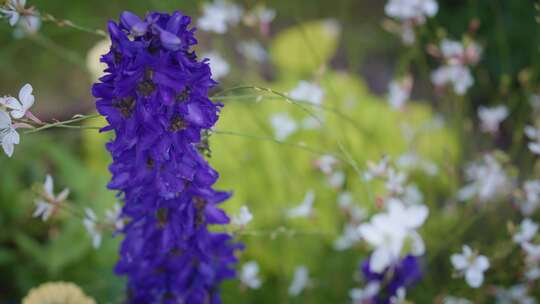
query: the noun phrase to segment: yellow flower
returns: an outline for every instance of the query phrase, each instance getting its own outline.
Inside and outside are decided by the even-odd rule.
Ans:
[[[31,289],[27,296],[23,299],[22,304],[95,304],[96,302],[91,298],[85,295],[83,291],[76,285],[72,283],[62,282],[48,282],[50,283],[45,283],[36,288]]]

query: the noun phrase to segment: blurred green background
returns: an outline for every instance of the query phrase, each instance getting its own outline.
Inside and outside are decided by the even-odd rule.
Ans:
[[[420,132],[413,143],[407,141],[402,132],[404,124],[420,129],[438,117],[434,111],[444,109],[444,99],[432,96],[425,67],[434,65],[429,58],[421,58],[422,48],[414,48],[412,68],[417,80],[414,97],[417,101],[404,112],[391,111],[384,98],[387,84],[400,71],[402,57],[411,57],[398,38],[382,29],[384,1],[365,0],[309,1],[276,0],[263,2],[237,1],[248,9],[261,2],[278,11],[269,37],[259,37],[253,31],[233,30],[224,36],[199,33],[200,51],[218,50],[233,66],[216,91],[243,84],[269,87],[282,92],[290,91],[301,79],[317,79],[326,92],[324,103],[347,114],[351,121],[329,112],[317,113],[325,118],[324,130],[299,130],[288,140],[329,152],[347,151],[362,168],[367,160],[377,160],[384,154],[396,157],[412,149],[439,166],[440,174],[434,178],[413,170],[411,178],[424,194],[425,201],[432,211],[422,233],[427,244],[426,277],[409,295],[419,303],[428,303],[449,292],[486,300],[473,290],[463,290],[463,282],[451,279],[448,252],[459,250],[462,240],[446,240],[460,223],[461,211],[448,212],[447,202],[458,187],[459,174],[456,170],[473,148],[470,143],[475,142],[483,149],[493,146],[471,136],[467,142],[460,142],[454,130],[448,127],[427,129]],[[255,260],[260,264],[263,287],[258,290],[243,290],[237,281],[227,282],[223,288],[224,303],[343,303],[348,301],[348,290],[356,286],[357,265],[369,252],[364,246],[338,253],[331,245],[341,231],[345,219],[335,203],[338,192],[327,185],[325,177],[312,166],[318,155],[296,148],[248,138],[216,134],[211,137],[212,163],[222,175],[218,187],[234,191],[235,196],[223,207],[233,214],[245,203],[255,215],[248,230],[271,232],[282,226],[297,231],[295,235],[262,233],[258,235],[241,234],[237,237],[248,247],[240,256],[241,262]],[[115,203],[115,194],[106,189],[108,156],[103,146],[108,136],[94,131],[54,131],[24,135],[12,159],[0,156],[0,166],[3,176],[0,180],[0,303],[17,303],[30,288],[47,281],[62,280],[75,282],[100,303],[118,303],[122,300],[124,279],[112,275],[119,239],[105,236],[101,249],[95,251],[79,219],[62,214],[45,223],[31,217],[34,208],[32,187],[43,182],[47,173],[54,175],[57,189],[71,188],[70,203],[77,207],[91,206],[100,215]],[[503,149],[508,146],[513,130],[522,127],[530,110],[526,98],[534,89],[539,69],[538,49],[539,31],[531,1],[458,0],[441,2],[438,16],[429,23],[429,31],[421,39],[435,39],[446,34],[458,39],[474,17],[481,21],[477,39],[485,46],[481,67],[474,73],[477,81],[467,105],[470,114],[480,104],[508,103],[512,113],[495,145]],[[44,120],[65,119],[79,113],[90,113],[94,110],[90,87],[93,80],[86,67],[86,54],[101,38],[45,22],[37,36],[15,39],[7,23],[1,23],[0,29],[0,94],[15,95],[24,83],[32,83],[36,99],[35,112]],[[40,10],[91,28],[104,28],[107,20],[116,19],[120,12],[128,10],[141,14],[152,10],[165,11],[180,10],[195,17],[200,16],[202,1],[142,1],[28,0]],[[307,118],[304,111],[279,99],[253,100],[228,98],[217,129],[266,137],[273,136],[268,119],[273,113],[286,112],[299,120]],[[513,212],[498,213],[495,207],[463,235],[472,240],[489,225],[491,234],[506,234],[504,223],[517,217]],[[262,65],[245,61],[236,54],[234,44],[247,39],[259,39],[270,53],[271,61]],[[376,209],[371,192],[354,171],[341,164],[347,175],[344,190],[351,191],[356,201],[368,210]],[[316,192],[315,217],[308,219],[286,219],[285,210],[299,203],[310,188]],[[286,293],[297,265],[307,265],[314,286],[293,299]],[[533,161],[518,148],[519,165],[526,167]],[[510,275],[488,279],[498,284],[512,283],[515,278]],[[329,18],[339,24],[338,34],[325,31]],[[496,251],[501,247],[485,237],[485,245]],[[525,86],[519,79],[526,71],[529,78]],[[464,121],[470,132],[472,119]]]

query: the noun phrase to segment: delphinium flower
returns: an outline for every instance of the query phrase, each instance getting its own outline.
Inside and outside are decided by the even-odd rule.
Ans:
[[[66,200],[70,192],[68,188],[66,188],[57,195],[54,194],[54,181],[51,175],[47,175],[42,190],[39,194],[39,197],[35,200],[36,208],[33,214],[33,217],[40,217],[43,221],[47,221],[50,217],[52,215],[59,209],[61,204]]]
[[[386,27],[392,31],[400,34],[404,44],[409,45],[413,44],[416,40],[415,33],[415,28],[424,24],[427,18],[435,16],[438,10],[438,3],[434,0],[389,0],[385,6],[385,12],[387,16],[396,20],[399,21],[399,24],[388,23]]]
[[[451,257],[451,262],[458,274],[465,277],[465,279],[468,285],[473,288],[477,288],[481,286],[484,280],[484,272],[488,270],[490,266],[488,258],[475,252],[468,246],[464,245],[462,249],[463,250],[461,254],[453,254]]]
[[[391,81],[388,88],[388,102],[391,107],[396,110],[402,110],[405,106],[406,102],[409,100],[412,89],[413,83],[413,79],[411,76],[407,76],[400,79]]]
[[[18,99],[11,96],[0,97],[0,143],[6,155],[10,158],[13,154],[15,145],[20,143],[20,136],[16,130],[19,128],[29,128],[33,127],[26,122],[33,122],[42,123],[28,110],[33,106],[35,99],[32,86],[30,84],[26,84],[20,89]],[[26,121],[27,118],[30,121]]]
[[[298,127],[297,123],[294,119],[290,117],[290,115],[284,112],[273,114],[270,118],[270,122],[275,134],[275,139],[279,141],[283,141],[287,139],[291,135],[297,131]]]
[[[257,289],[261,287],[262,283],[262,282],[259,276],[259,267],[258,263],[254,261],[251,261],[244,264],[241,269],[240,276],[240,280],[242,284],[243,285],[252,289]]]
[[[506,119],[509,113],[507,107],[503,105],[493,107],[489,108],[488,107],[480,106],[478,110],[478,116],[480,120],[481,124],[481,131],[489,133],[494,134],[498,132],[500,123]]]
[[[243,8],[238,5],[222,0],[215,0],[211,3],[205,3],[203,6],[203,16],[198,19],[197,27],[204,31],[211,31],[219,34],[223,34],[227,32],[229,26],[235,26],[240,22],[243,12]]]
[[[309,271],[307,267],[302,265],[303,266],[298,266],[295,270],[294,274],[293,279],[290,286],[289,287],[288,292],[290,296],[297,296],[301,294],[306,287],[310,284]]]
[[[108,125],[103,131],[114,130],[116,137],[106,145],[114,160],[109,168],[113,177],[107,187],[119,191],[119,197],[123,201],[122,216],[127,222],[122,231],[125,236],[120,249],[120,259],[115,268],[116,273],[128,276],[127,303],[220,303],[219,286],[222,281],[235,276],[233,267],[237,260],[233,251],[240,246],[231,242],[232,237],[227,233],[211,232],[208,225],[229,223],[229,218],[217,205],[230,197],[229,193],[213,190],[218,174],[208,163],[199,149],[203,134],[213,127],[217,120],[221,105],[208,99],[208,90],[215,85],[207,60],[198,60],[192,48],[197,42],[190,26],[191,18],[179,12],[170,14],[152,12],[147,14],[144,20],[129,12],[123,12],[118,23],[110,21],[108,27],[112,43],[110,51],[101,58],[108,66],[106,73],[93,88],[97,109],[107,119]]]
[[[394,264],[389,266],[382,271],[373,271],[370,260],[372,257],[362,263],[361,268],[362,273],[367,286],[372,286],[370,292],[372,295],[369,300],[364,303],[387,304],[399,303],[404,300],[407,288],[411,287],[421,279],[422,275],[419,262],[417,257],[411,255],[407,255]],[[364,302],[354,302],[357,303],[362,303]]]
[[[481,161],[475,162],[471,164],[467,167],[465,172],[466,178],[469,183],[462,188],[458,194],[458,198],[462,201],[469,200],[475,198],[481,203],[488,202],[494,200],[510,193],[512,183],[510,178],[505,171],[503,166],[498,160],[494,154],[485,154]]]
[[[464,95],[475,82],[469,67],[476,65],[479,61],[481,57],[482,51],[481,47],[472,39],[467,39],[465,43],[447,39],[441,40],[440,47],[431,46],[430,50],[433,55],[443,61],[444,64],[431,73],[431,79],[434,85],[439,88],[447,86],[451,86],[456,95]]]
[[[312,190],[308,190],[310,191],[307,191],[305,196],[302,202],[298,205],[297,206],[290,209],[286,213],[289,218],[293,218],[310,217],[313,213],[313,206],[315,199],[315,192]]]
[[[205,53],[201,55],[201,58],[207,58],[210,65],[212,76],[214,80],[218,80],[228,74],[230,70],[230,66],[228,63],[219,53],[213,51],[211,52]]]

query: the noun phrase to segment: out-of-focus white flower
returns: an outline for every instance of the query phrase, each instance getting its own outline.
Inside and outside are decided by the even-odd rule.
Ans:
[[[459,58],[463,56],[465,51],[465,49],[462,43],[461,42],[449,39],[444,39],[441,41],[440,48],[441,52],[444,58],[448,59],[455,58]]]
[[[317,116],[310,115],[302,120],[302,128],[308,130],[317,130],[321,128],[324,122],[324,117],[321,117],[321,115],[317,115]]]
[[[19,99],[9,96],[0,98],[0,105],[5,107],[11,110],[10,114],[14,119],[19,119],[25,116],[27,111],[33,106],[35,99],[34,95],[32,93],[33,89],[30,84],[26,84],[19,90]]]
[[[26,0],[8,0],[5,5],[1,6],[0,7],[0,14],[1,14],[3,18],[7,18],[9,23],[11,26],[15,26],[18,22],[20,17],[20,12],[24,11],[26,3]]]
[[[3,149],[5,154],[9,157],[13,156],[14,149],[14,145],[19,144],[20,140],[20,136],[19,135],[12,124],[11,118],[7,112],[0,110],[0,143]]]
[[[259,277],[259,267],[258,263],[254,261],[250,261],[250,262],[245,263],[242,267],[240,275],[240,280],[242,284],[252,289],[258,289],[262,285],[262,281]]]
[[[390,298],[390,304],[406,304],[407,302],[405,298],[406,296],[406,289],[403,287],[401,287],[397,290],[396,295],[395,295]]]
[[[301,80],[295,88],[289,92],[289,97],[296,100],[303,101],[311,103],[315,105],[321,105],[323,101],[324,95],[324,90],[317,84],[303,80]]]
[[[380,284],[375,282],[371,282],[366,285],[363,289],[361,288],[356,288],[352,289],[349,291],[349,295],[354,304],[361,304],[370,303],[373,298],[373,297],[377,295],[380,289]]]
[[[347,191],[344,191],[339,194],[337,199],[338,205],[341,209],[346,210],[348,210],[353,203],[353,197],[351,193]]]
[[[413,79],[410,75],[399,80],[394,80],[390,83],[388,88],[389,92],[388,97],[388,102],[390,106],[394,109],[399,110],[403,109],[407,101],[409,100],[413,84]]]
[[[535,299],[528,295],[528,287],[523,284],[519,284],[511,287],[507,289],[502,287],[497,287],[495,290],[496,304],[535,304],[537,303]]]
[[[540,245],[536,245],[531,243],[526,242],[521,244],[522,249],[523,249],[526,254],[526,259],[527,263],[535,263],[540,261]]]
[[[534,237],[538,231],[539,227],[539,225],[530,219],[527,218],[522,221],[519,227],[519,229],[513,236],[513,241],[516,243],[520,244],[531,241]]]
[[[436,87],[442,87],[448,85],[452,85],[454,92],[459,95],[464,95],[467,91],[474,83],[474,79],[468,67],[461,65],[446,65],[440,67],[434,71],[431,75],[431,80]]]
[[[270,117],[270,122],[274,130],[275,138],[279,141],[284,141],[298,129],[297,122],[293,119],[286,113],[277,113]]]
[[[243,12],[243,8],[235,4],[229,3],[223,0],[216,0],[212,3],[205,3],[203,7],[203,16],[198,19],[197,27],[204,31],[211,31],[220,34],[224,34],[227,30],[229,26],[236,26],[241,19]]]
[[[209,59],[209,63],[212,75],[213,80],[218,80],[229,73],[230,69],[230,67],[226,60],[218,53],[216,52],[209,52],[201,55],[202,58],[206,58]]]
[[[326,155],[322,155],[322,156],[315,160],[314,164],[319,170],[325,174],[331,174],[334,170],[335,166],[339,164],[339,161],[335,156],[327,154]]]
[[[417,255],[423,255],[425,248],[421,238],[416,231],[425,221],[428,214],[428,210],[426,206],[420,205],[406,207],[400,202],[395,200],[389,203],[388,213],[381,213],[373,216],[370,222],[360,225],[358,229],[361,235],[375,250],[372,254],[369,261],[371,269],[376,273],[380,273],[399,259],[401,252],[406,241],[412,242],[412,254]]]
[[[85,217],[83,220],[83,224],[92,239],[92,244],[95,249],[99,248],[101,244],[102,239],[101,232],[98,226],[97,220],[98,220],[96,215],[93,210],[89,208],[85,208]]]
[[[297,296],[301,294],[302,292],[310,283],[309,275],[309,271],[307,267],[303,266],[298,266],[295,270],[292,283],[291,284],[289,288],[288,292],[290,296]]]
[[[405,173],[396,171],[392,168],[391,167],[388,171],[387,178],[385,185],[386,189],[393,194],[399,194],[403,193],[404,189],[404,184],[407,178],[407,176]]]
[[[540,268],[537,263],[536,265],[530,265],[527,267],[527,271],[525,273],[525,277],[528,279],[526,280],[534,281],[539,279],[540,277]]]
[[[421,24],[425,22],[425,17],[433,17],[437,13],[438,9],[438,3],[434,0],[389,0],[385,7],[385,12],[387,16],[395,18],[401,20],[413,20],[416,22]]]
[[[415,151],[411,151],[401,155],[396,161],[396,165],[405,170],[420,169],[430,176],[435,176],[438,172],[438,168],[436,164],[430,161],[421,158]]]
[[[297,206],[287,211],[287,215],[289,218],[308,217],[313,213],[313,206],[315,199],[315,193],[313,190],[309,190],[306,194],[303,201]]]
[[[423,201],[423,195],[416,185],[412,184],[407,186],[402,196],[402,200],[405,205],[417,205],[422,203]]]
[[[467,167],[465,173],[466,179],[470,182],[458,192],[458,198],[462,201],[468,200],[475,197],[481,202],[487,202],[507,194],[511,191],[511,183],[509,178],[501,165],[492,154],[486,154],[481,162],[473,163]]]
[[[441,41],[440,48],[441,54],[444,58],[447,63],[451,65],[472,65],[476,64],[480,60],[482,49],[475,41],[470,41],[466,46],[462,42],[449,39],[444,39]]]
[[[86,66],[89,70],[94,80],[97,80],[104,75],[104,71],[107,67],[107,64],[100,61],[101,56],[109,51],[111,46],[111,41],[108,39],[104,39],[97,42],[88,52],[86,58]]]
[[[15,37],[20,38],[27,34],[32,34],[36,33],[39,29],[41,25],[41,20],[39,16],[39,12],[33,8],[25,8],[26,4],[26,0],[8,0],[4,5],[0,5],[0,17],[7,18],[10,25],[16,27],[14,33]]]
[[[339,193],[337,200],[339,208],[344,211],[349,215],[352,222],[357,223],[363,220],[366,216],[366,210],[359,206],[355,204],[351,193],[346,191]]]
[[[527,137],[531,140],[532,140],[528,145],[528,147],[532,153],[539,155],[540,155],[540,130],[532,126],[526,126],[524,130],[525,133]]]
[[[232,216],[231,221],[232,224],[237,226],[244,227],[253,219],[253,215],[252,214],[249,210],[247,206],[242,206],[240,209],[238,214]]]
[[[43,187],[43,192],[41,193],[39,198],[35,200],[36,209],[33,214],[33,217],[41,217],[42,221],[47,221],[54,211],[58,208],[60,204],[66,200],[69,194],[69,190],[70,189],[66,188],[57,195],[54,194],[54,181],[51,175],[47,175]]]
[[[523,214],[527,216],[531,215],[538,207],[540,204],[540,180],[530,180],[524,182],[523,186],[523,190],[525,195],[525,201],[520,204],[520,209]]]
[[[477,288],[481,286],[483,282],[484,278],[484,273],[490,266],[488,258],[484,256],[473,253],[472,249],[468,246],[464,245],[462,249],[463,250],[461,254],[453,254],[451,257],[451,261],[453,266],[460,274],[465,276],[465,279],[468,285],[473,288]]]
[[[346,224],[343,232],[334,242],[334,249],[338,251],[342,251],[351,248],[352,246],[360,241],[362,237],[360,233],[359,232],[358,226],[350,224]]]
[[[117,230],[122,230],[124,227],[124,219],[122,219],[121,214],[121,208],[120,204],[116,203],[115,203],[112,208],[106,210],[105,213],[105,219],[106,223],[110,225],[116,229]]]
[[[364,172],[364,179],[368,181],[372,179],[377,177],[381,177],[386,175],[389,167],[388,166],[389,159],[385,155],[378,164],[371,161],[367,161],[367,168],[368,168],[366,172]]]
[[[443,304],[474,304],[470,300],[462,298],[459,298],[451,296],[448,296],[443,299]]]
[[[338,189],[340,188],[344,185],[346,177],[345,173],[342,171],[335,171],[328,176],[327,181],[331,188]]]
[[[41,27],[41,18],[37,14],[37,12],[32,13],[34,14],[22,16],[13,33],[15,38],[22,38],[28,35],[32,35],[37,33]]]
[[[482,106],[479,107],[478,112],[478,116],[480,120],[481,124],[481,130],[484,132],[495,134],[494,133],[498,132],[499,127],[500,123],[508,117],[509,113],[507,107],[503,105],[498,106],[489,108]]]
[[[268,58],[268,54],[265,48],[258,42],[254,40],[248,41],[243,41],[238,44],[237,49],[244,57],[250,60],[261,63],[266,61]]]

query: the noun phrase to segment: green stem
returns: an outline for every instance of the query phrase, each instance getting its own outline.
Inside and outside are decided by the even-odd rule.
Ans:
[[[29,134],[34,133],[56,127],[63,128],[78,127],[72,126],[66,126],[68,125],[77,122],[83,121],[89,119],[96,118],[102,116],[99,114],[92,114],[90,115],[82,115],[72,119],[64,121],[60,121],[53,123],[46,124],[40,127],[29,130],[24,132],[24,134]],[[81,129],[85,128],[90,129],[95,129],[99,127],[82,127],[82,126],[78,128]]]

